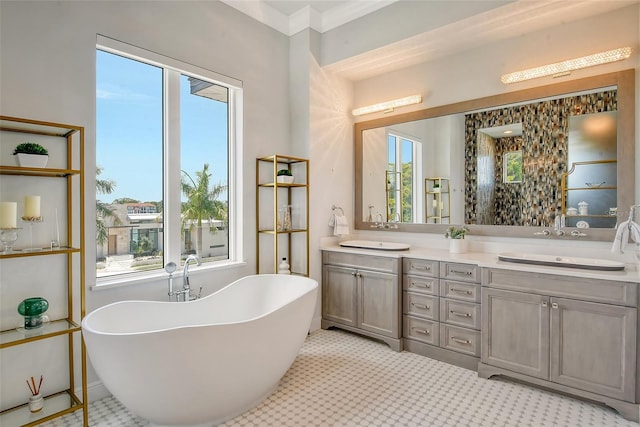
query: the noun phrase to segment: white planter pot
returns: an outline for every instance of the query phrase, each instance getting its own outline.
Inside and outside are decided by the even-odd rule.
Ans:
[[[290,184],[294,182],[294,178],[293,176],[281,175],[282,176],[277,176],[277,182],[279,183],[283,183]]]
[[[467,249],[467,243],[465,239],[450,239],[450,243],[449,252],[452,253],[466,253]]]
[[[41,168],[45,167],[48,161],[48,155],[30,154],[23,153],[19,153],[15,155],[17,156],[18,165],[22,167]]]

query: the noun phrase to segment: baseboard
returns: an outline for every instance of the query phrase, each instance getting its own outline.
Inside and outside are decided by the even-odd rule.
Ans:
[[[91,383],[87,384],[87,399],[89,403],[111,396],[111,394],[101,381],[96,381]],[[76,396],[82,396],[82,388],[76,388]]]
[[[310,332],[313,332],[318,330],[321,329],[321,316],[316,316],[318,317],[313,317],[311,323],[310,328]]]

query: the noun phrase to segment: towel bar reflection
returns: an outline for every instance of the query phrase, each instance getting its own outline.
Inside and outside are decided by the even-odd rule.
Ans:
[[[640,208],[640,204],[636,205],[632,205],[629,210],[628,227],[631,232],[632,222],[634,218],[634,209],[636,208]]]

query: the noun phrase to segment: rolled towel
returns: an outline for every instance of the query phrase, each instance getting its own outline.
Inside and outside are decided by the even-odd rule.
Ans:
[[[612,249],[611,249],[613,253],[623,254],[625,247],[629,240],[629,235],[635,243],[640,243],[640,226],[635,222],[631,220],[628,220],[623,222],[618,225],[615,237],[613,242]]]

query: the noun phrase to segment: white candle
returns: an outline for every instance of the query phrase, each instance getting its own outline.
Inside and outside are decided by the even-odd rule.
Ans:
[[[0,228],[16,228],[17,214],[17,202],[0,202]]]
[[[24,217],[29,219],[40,218],[41,215],[40,210],[40,196],[31,195],[33,196],[26,196],[25,199]]]

